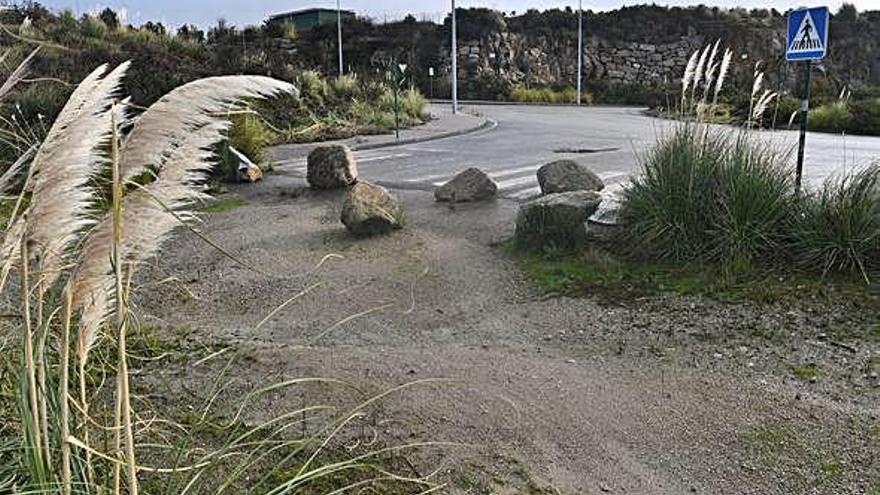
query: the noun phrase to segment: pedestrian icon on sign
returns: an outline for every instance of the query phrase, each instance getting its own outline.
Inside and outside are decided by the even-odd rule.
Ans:
[[[811,37],[812,28],[812,24],[809,22],[805,22],[803,28],[801,43],[801,47],[807,46],[811,46],[813,41]]]

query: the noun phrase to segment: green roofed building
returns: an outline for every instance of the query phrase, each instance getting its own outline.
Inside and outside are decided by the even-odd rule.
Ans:
[[[306,31],[320,25],[334,23],[337,21],[337,10],[333,9],[317,8],[313,8],[272,15],[268,21],[271,25],[276,23],[285,24],[292,24],[297,31]],[[347,10],[341,10],[342,19],[355,18],[355,13]]]

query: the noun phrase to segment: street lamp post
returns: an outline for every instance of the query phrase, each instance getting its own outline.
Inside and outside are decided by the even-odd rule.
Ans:
[[[395,119],[395,137],[399,142],[400,136],[400,127],[399,112],[400,108],[399,103],[399,92],[406,80],[406,74],[407,64],[395,64],[392,60],[392,65],[397,69],[399,69],[400,75],[400,79],[394,78],[394,97]]]
[[[579,0],[578,13],[578,58],[577,81],[577,105],[580,106],[582,102],[582,80],[583,58],[583,17],[582,0]]]
[[[457,63],[457,38],[456,13],[455,0],[452,0],[452,15],[451,19],[452,23],[451,35],[452,53],[452,111],[454,115],[458,112],[458,98]]]
[[[343,40],[342,33],[342,29],[341,0],[337,0],[337,18],[338,50],[338,71],[340,78],[344,73],[343,48],[342,44]]]

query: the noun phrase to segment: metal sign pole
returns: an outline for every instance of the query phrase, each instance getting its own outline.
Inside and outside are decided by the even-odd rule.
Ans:
[[[812,60],[807,60],[805,63],[804,84],[803,97],[801,109],[800,136],[798,154],[796,180],[796,191],[800,193],[802,186],[804,164],[806,137],[809,109],[809,103],[811,90]]]
[[[338,57],[338,71],[340,78],[344,73],[343,50],[342,42],[343,44],[342,25],[341,0],[337,0],[337,13]]]
[[[582,79],[583,57],[583,17],[582,0],[579,0],[578,13],[578,58],[577,81],[577,105],[580,106],[582,102]]]
[[[452,24],[451,28],[452,60],[452,113],[455,114],[458,112],[458,94],[457,59],[457,37],[456,14],[455,0],[452,0],[452,15],[451,20]]]

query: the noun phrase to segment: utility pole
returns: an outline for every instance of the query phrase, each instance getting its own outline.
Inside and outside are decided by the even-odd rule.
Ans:
[[[457,60],[457,36],[455,0],[452,0],[452,16],[451,20],[452,24],[451,36],[452,52],[452,111],[454,115],[458,112],[458,95]]]
[[[341,0],[337,0],[337,9],[338,53],[338,71],[340,78],[344,73],[343,50],[342,23],[341,4]]]
[[[583,17],[582,0],[579,0],[578,11],[578,58],[577,81],[577,105],[580,106],[582,102],[582,79],[583,57]]]

